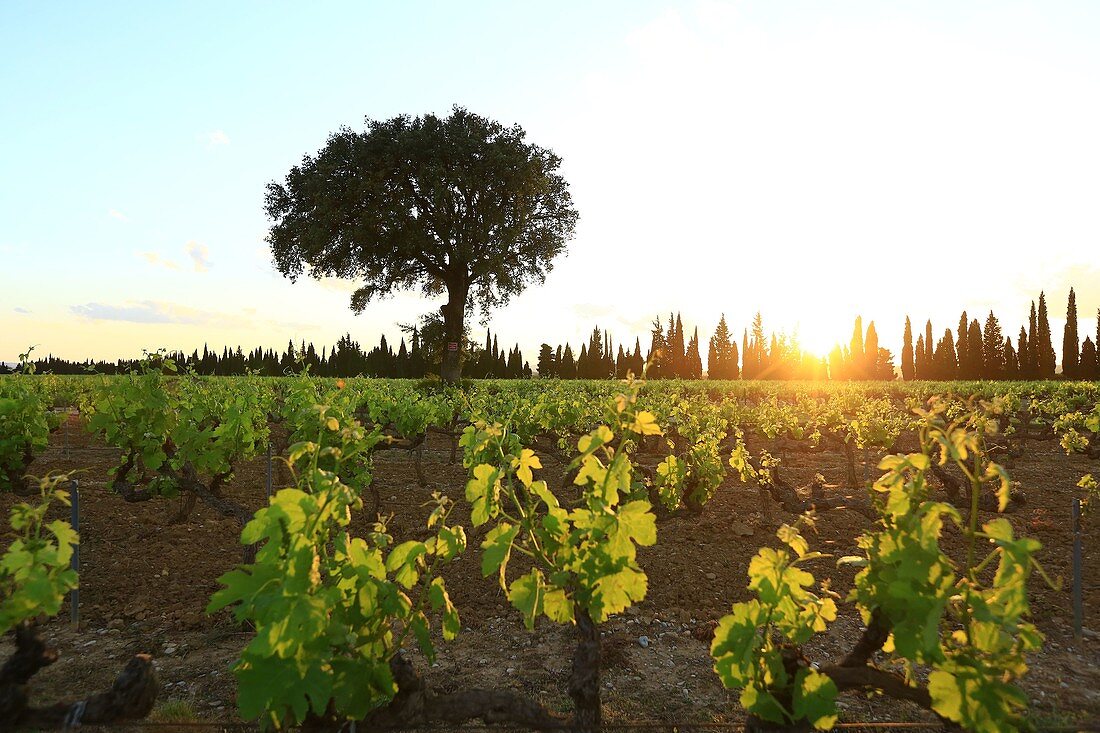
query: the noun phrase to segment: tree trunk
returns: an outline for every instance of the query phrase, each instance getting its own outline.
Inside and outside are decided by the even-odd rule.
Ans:
[[[443,317],[445,342],[442,346],[441,373],[441,378],[444,383],[455,384],[460,381],[462,368],[462,346],[467,295],[467,287],[463,285],[448,284],[448,291],[449,301],[440,308]]]

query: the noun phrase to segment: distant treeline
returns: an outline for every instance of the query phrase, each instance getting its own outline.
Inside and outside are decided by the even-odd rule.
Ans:
[[[914,348],[911,322],[906,319],[903,341],[901,372],[904,379],[950,380],[955,379],[1048,379],[1056,377],[1057,365],[1045,296],[1042,292],[1037,305],[1032,301],[1027,327],[1020,327],[1015,347],[1010,337],[1005,336],[998,320],[991,311],[982,326],[977,319],[969,319],[965,311],[961,314],[956,332],[946,329],[933,348],[933,329],[930,321],[926,322],[923,334],[919,335]],[[1061,373],[1064,378],[1093,380],[1100,379],[1100,366],[1096,346],[1100,339],[1100,309],[1097,313],[1095,340],[1089,335],[1081,342],[1078,331],[1078,319],[1075,293],[1071,287],[1068,298],[1066,324],[1063,331]]]
[[[955,332],[948,328],[935,341],[930,319],[914,342],[911,320],[906,317],[899,374],[905,380],[1006,379],[1050,379],[1058,371],[1044,292],[1040,294],[1037,305],[1033,300],[1027,325],[1021,326],[1016,343],[1003,333],[999,320],[990,311],[983,324],[962,312]],[[880,345],[873,320],[865,329],[857,316],[849,344],[836,346],[826,358],[803,351],[796,340],[784,334],[765,334],[761,314],[756,313],[751,329],[744,330],[739,347],[723,315],[707,346],[707,379],[778,379],[891,380],[897,376],[894,353]],[[259,347],[245,354],[240,347],[166,354],[180,367],[204,375],[242,375],[250,373],[273,376],[296,373],[306,366],[315,375],[338,377],[358,376],[416,378],[436,373],[444,345],[422,335],[416,328],[402,327],[410,337],[394,351],[383,334],[378,345],[366,351],[348,334],[318,352],[313,343],[289,344],[283,352]],[[653,323],[648,350],[643,354],[639,338],[631,348],[613,342],[611,335],[596,326],[577,354],[570,345],[541,344],[537,360],[538,376],[568,379],[598,379],[645,373],[648,378],[701,379],[704,373],[697,327],[687,339],[680,314],[670,314],[665,328],[659,318]],[[466,340],[464,378],[528,378],[534,375],[517,344],[507,351],[499,347],[497,337],[487,330],[484,345]],[[1100,341],[1100,314],[1098,310],[1095,337],[1079,338],[1075,292],[1070,289],[1062,347],[1062,377],[1076,379],[1100,379],[1097,345]],[[126,373],[140,363],[136,360],[74,362],[50,356],[33,362],[37,371],[57,374]],[[0,373],[11,370],[0,364]]]

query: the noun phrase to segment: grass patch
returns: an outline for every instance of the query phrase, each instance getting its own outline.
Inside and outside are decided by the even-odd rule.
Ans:
[[[187,700],[168,700],[156,708],[147,719],[152,722],[165,723],[175,723],[196,722],[200,720],[199,716],[191,702]]]

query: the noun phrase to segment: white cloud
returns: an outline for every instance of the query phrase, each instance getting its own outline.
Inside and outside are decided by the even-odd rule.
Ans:
[[[221,146],[226,146],[230,144],[230,138],[223,130],[217,129],[198,136],[198,139],[210,148]]]
[[[139,252],[138,255],[144,259],[151,265],[164,267],[171,270],[181,270],[179,264],[171,260],[164,258],[159,253],[148,251],[150,252]]]
[[[192,240],[187,243],[186,248],[187,253],[191,260],[193,265],[194,271],[201,273],[205,272],[210,268],[211,264],[209,260],[209,251],[206,246],[196,241]]]
[[[206,273],[211,266],[209,259],[209,251],[206,246],[192,239],[183,247],[191,263],[193,271],[199,273]],[[136,254],[152,266],[165,268],[170,270],[179,271],[185,269],[178,262],[173,259],[165,257],[158,252],[150,251],[143,251]]]
[[[127,216],[121,212],[115,209],[109,209],[107,213],[110,217],[123,222],[128,222],[129,220]]]
[[[246,308],[237,313],[222,312],[199,309],[173,302],[151,300],[129,301],[118,304],[92,302],[68,307],[71,313],[89,321],[103,321],[148,324],[165,324],[244,329],[252,331],[277,330],[313,331],[317,328],[317,324],[258,318],[255,309]]]
[[[89,320],[108,321],[119,321],[139,323],[180,324],[204,324],[214,322],[216,314],[171,303],[147,300],[138,302],[131,301],[124,305],[112,305],[95,302],[71,306],[69,310],[73,314]]]
[[[13,309],[15,313],[22,314],[30,314],[33,312],[23,307],[18,306]]]

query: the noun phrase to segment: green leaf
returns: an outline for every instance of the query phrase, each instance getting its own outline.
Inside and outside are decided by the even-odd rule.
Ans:
[[[543,609],[546,616],[556,623],[574,623],[575,621],[573,601],[562,588],[550,588],[543,596]]]
[[[387,558],[385,566],[388,572],[395,572],[394,580],[407,589],[411,589],[419,579],[420,574],[417,560],[427,553],[424,543],[415,541],[407,541],[395,547]]]
[[[808,543],[796,528],[784,523],[777,531],[776,535],[778,539],[789,546],[796,554],[800,558],[804,556],[808,551],[809,547]]]
[[[789,717],[782,705],[771,693],[750,683],[744,688],[740,697],[740,703],[745,710],[765,720],[781,724],[787,722]]]
[[[963,692],[954,675],[942,670],[936,670],[929,673],[928,691],[931,697],[933,709],[942,716],[956,722],[961,722],[962,718]]]
[[[635,568],[627,567],[616,572],[601,577],[596,581],[592,599],[591,616],[601,623],[611,615],[621,612],[634,603],[645,599],[648,582],[645,573]]]
[[[519,531],[519,526],[512,525],[506,522],[502,522],[488,532],[481,546],[483,550],[481,571],[484,578],[495,572],[499,574],[500,589],[505,590],[505,574],[513,543]]]
[[[520,611],[523,616],[525,626],[529,630],[533,629],[535,620],[543,611],[545,586],[543,573],[536,568],[514,581],[509,588],[507,595],[509,601]]]
[[[624,533],[640,546],[652,546],[657,542],[656,517],[651,511],[652,506],[648,501],[638,500],[621,505],[616,514],[616,518],[620,531]]]
[[[823,730],[831,729],[837,721],[836,702],[838,691],[834,682],[826,675],[812,669],[802,668],[796,675],[792,706],[793,717],[797,720],[803,718],[810,722],[816,729]]]

